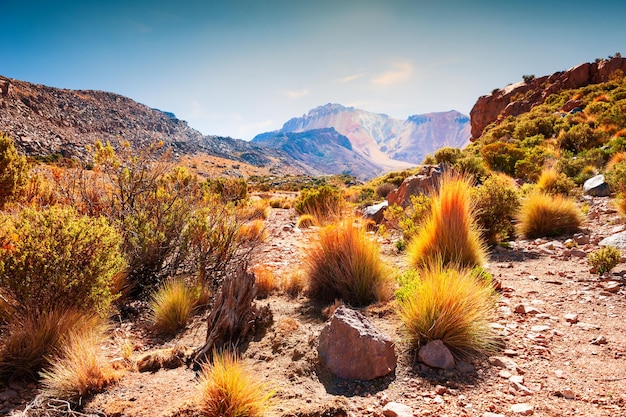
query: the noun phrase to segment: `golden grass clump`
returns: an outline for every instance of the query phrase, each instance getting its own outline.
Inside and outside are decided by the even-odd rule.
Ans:
[[[583,220],[582,214],[580,210],[572,199],[559,195],[550,195],[540,192],[536,192],[527,196],[523,202],[517,217],[518,222],[517,227],[518,233],[526,238],[531,238],[557,236],[575,232],[580,226]]]
[[[257,376],[252,374],[234,354],[226,352],[213,354],[213,363],[204,365],[199,379],[198,386],[200,396],[199,407],[203,417],[259,417],[264,416],[271,403],[270,402],[274,394]]]
[[[423,221],[422,226],[411,240],[407,249],[410,261],[414,266],[419,267],[435,262],[443,262],[444,265],[457,264],[462,267],[470,267],[481,265],[485,262],[486,250],[475,221],[470,195],[471,181],[467,178],[450,174],[445,174],[441,181],[438,193],[432,198],[430,215]]]
[[[59,358],[54,361],[49,370],[42,372],[44,390],[54,398],[59,398],[75,402],[85,397],[101,391],[105,387],[116,380],[117,376],[113,368],[101,366],[99,356],[100,346],[104,338],[105,327],[101,325],[73,333],[61,353]]]
[[[559,172],[553,168],[549,168],[542,171],[537,182],[537,188],[541,191],[550,194],[559,194],[567,196],[571,194],[576,185],[573,180],[568,177],[564,174]]]
[[[300,216],[299,217],[297,221],[296,226],[301,229],[305,229],[309,228],[313,226],[318,226],[318,222],[316,218],[316,217],[310,214],[304,214]]]
[[[356,306],[366,305],[375,302],[388,300],[391,296],[391,279],[380,257],[380,251],[378,247],[368,236],[363,228],[354,224],[355,220],[350,217],[337,224],[329,225],[320,231],[319,239],[308,251],[305,261],[308,273],[308,283],[309,295],[313,298],[325,301],[332,301],[337,298]]]
[[[300,270],[295,270],[297,271],[293,271],[281,279],[279,285],[280,291],[286,294],[291,297],[296,297],[305,291],[306,283],[306,276],[304,272]]]
[[[408,292],[398,302],[398,312],[407,329],[412,343],[417,347],[421,346],[433,340],[441,340],[457,358],[461,359],[481,353],[493,351],[497,344],[496,336],[490,325],[490,320],[494,311],[496,299],[490,280],[474,276],[470,270],[456,267],[448,268],[432,264],[415,275],[414,281],[407,283]]]
[[[267,237],[267,230],[265,229],[265,225],[264,220],[258,219],[252,221],[248,223],[243,224],[239,229],[238,236],[238,241],[244,243],[264,242]]]
[[[259,265],[254,267],[252,271],[255,277],[255,281],[257,288],[257,298],[262,299],[266,298],[271,295],[274,291],[278,289],[278,284],[273,271],[270,267],[263,265]]]
[[[159,333],[165,335],[173,335],[186,327],[192,312],[197,302],[198,296],[195,291],[191,288],[181,279],[173,279],[165,282],[153,295],[150,303],[151,319],[155,330]]]
[[[606,165],[606,171],[610,171],[618,164],[626,160],[626,152],[617,152],[610,158]]]

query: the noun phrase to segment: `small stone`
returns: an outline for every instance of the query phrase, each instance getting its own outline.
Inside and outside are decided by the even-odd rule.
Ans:
[[[518,352],[514,350],[510,349],[505,349],[503,352],[503,354],[509,357],[513,357],[518,356]]]
[[[579,315],[576,313],[567,313],[569,314],[565,314],[564,317],[567,323],[568,322],[574,324],[578,322],[579,318]]]
[[[550,327],[545,325],[539,325],[535,326],[532,326],[531,329],[532,332],[536,332],[539,333],[544,332],[550,329]]]
[[[614,293],[618,292],[620,288],[620,283],[615,281],[609,281],[604,284],[604,288],[607,292]]]
[[[513,375],[508,370],[504,369],[502,370],[500,370],[498,374],[501,378],[509,380],[508,379]]]
[[[476,370],[472,364],[468,362],[461,361],[457,363],[457,370],[462,374],[468,375],[471,374],[476,374]]]
[[[554,373],[557,378],[562,379],[566,379],[566,377],[563,371],[561,370],[554,370]]]
[[[533,414],[534,412],[534,407],[531,405],[527,403],[519,403],[511,406],[511,410],[514,414],[519,415],[528,416]]]
[[[439,395],[441,395],[445,394],[448,390],[446,387],[439,385],[438,384],[435,388],[435,393]]]
[[[419,350],[418,355],[419,360],[431,367],[450,370],[455,368],[455,361],[450,351],[441,340],[433,340],[429,342]]]
[[[576,397],[574,393],[571,389],[567,388],[565,388],[558,391],[558,393],[562,396],[567,399],[575,399]]]
[[[600,329],[600,327],[596,325],[588,323],[580,322],[576,323],[575,326],[585,331],[596,330]]]
[[[596,345],[601,345],[606,344],[608,343],[606,337],[602,335],[600,335],[591,341],[591,344]]]
[[[509,378],[510,381],[515,382],[521,384],[525,383],[524,382],[524,377],[521,375],[514,375]]]
[[[411,407],[404,404],[393,402],[388,402],[384,407],[382,411],[384,416],[389,417],[413,417],[413,411]]]
[[[515,372],[518,370],[518,366],[514,361],[507,357],[497,356],[492,356],[494,357],[489,357],[489,360],[492,365],[501,368],[505,369],[511,372]]]
[[[524,304],[519,304],[514,307],[514,312],[518,313],[519,314],[525,314],[534,315],[540,313],[540,311],[535,307],[530,305]]]

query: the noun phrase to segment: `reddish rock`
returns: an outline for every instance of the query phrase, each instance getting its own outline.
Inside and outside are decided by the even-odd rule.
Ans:
[[[392,191],[388,194],[387,199],[389,205],[396,204],[403,207],[408,207],[411,203],[410,199],[411,195],[427,194],[436,188],[439,179],[444,171],[444,167],[437,165],[423,165],[418,173],[406,178],[398,189]]]
[[[370,321],[357,311],[341,306],[334,313],[330,320],[321,331],[319,339],[318,352],[321,360],[334,375],[345,379],[370,380],[387,375],[395,369],[397,360],[395,352],[395,345],[392,339],[380,332]]]
[[[419,360],[429,366],[447,370],[454,369],[456,365],[453,357],[450,351],[441,340],[433,340],[428,343],[419,350],[418,355]]]

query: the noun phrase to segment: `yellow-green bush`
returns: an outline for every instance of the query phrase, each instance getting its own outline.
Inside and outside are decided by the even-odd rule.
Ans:
[[[170,279],[163,284],[152,296],[150,304],[151,320],[156,331],[162,335],[170,336],[185,328],[188,322],[198,297],[196,289],[190,287],[181,279]]]
[[[341,209],[343,200],[341,190],[329,185],[324,185],[319,187],[306,189],[302,190],[295,202],[294,207],[298,214],[310,214],[322,219],[331,217],[339,214]]]
[[[581,225],[583,218],[580,210],[572,199],[558,195],[550,195],[539,192],[534,192],[527,196],[523,201],[519,212],[517,216],[517,229],[520,234],[527,238],[531,238],[557,236],[575,232]]]
[[[404,209],[400,206],[393,204],[384,211],[384,216],[387,226],[394,229],[398,229],[402,231],[404,240],[409,240],[416,235],[422,223],[427,216],[431,208],[431,198],[424,194],[410,195],[411,204]]]
[[[300,216],[299,217],[297,221],[296,226],[301,229],[306,229],[318,225],[318,221],[317,220],[313,215],[309,214],[304,214]]]
[[[443,268],[439,265],[432,264],[418,273],[405,276],[401,292],[402,296],[398,299],[398,312],[408,331],[409,338],[414,346],[419,347],[433,340],[441,340],[457,358],[464,358],[484,352],[493,351],[498,341],[490,325],[496,303],[496,298],[490,281],[476,277],[470,270],[456,267]]]
[[[0,286],[8,297],[18,303],[18,310],[33,307],[43,310],[54,308],[58,306],[90,309],[105,315],[114,296],[111,292],[113,276],[124,269],[125,263],[120,252],[121,238],[118,232],[103,218],[91,218],[79,215],[70,207],[52,207],[44,210],[26,208],[6,227],[0,230]]]
[[[0,132],[0,209],[4,208],[5,204],[17,198],[26,185],[29,174],[29,168],[25,157],[18,154],[14,144],[13,140],[6,136]]]
[[[607,246],[599,249],[589,255],[589,262],[592,267],[595,268],[598,275],[602,275],[605,273],[609,272],[619,263],[621,258],[621,254],[620,250],[616,248],[611,246]]]
[[[502,241],[514,234],[513,220],[520,206],[520,195],[514,180],[504,174],[494,174],[487,179],[483,184],[473,189],[471,194],[475,207],[477,224],[482,234],[489,243],[492,244]]]
[[[544,169],[541,173],[537,182],[537,188],[542,191],[548,194],[560,194],[564,196],[567,196],[572,194],[576,186],[575,182],[564,174],[559,172],[554,169]]]

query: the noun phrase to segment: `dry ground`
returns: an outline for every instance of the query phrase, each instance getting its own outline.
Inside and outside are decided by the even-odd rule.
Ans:
[[[626,416],[626,264],[620,263],[611,276],[601,278],[591,273],[587,260],[560,246],[568,237],[562,237],[553,244],[546,240],[513,242],[509,248],[500,248],[492,253],[488,269],[502,284],[494,327],[502,336],[505,346],[495,357],[479,358],[461,370],[441,371],[415,363],[392,303],[369,307],[362,312],[397,342],[398,367],[392,375],[370,382],[338,380],[318,364],[316,349],[317,336],[325,321],[323,306],[315,305],[303,296],[293,299],[280,294],[257,302],[261,305],[269,304],[274,318],[273,326],[248,345],[244,359],[257,376],[272,386],[278,394],[268,416],[382,416],[383,405],[391,401],[411,406],[414,416],[486,416],[494,415],[514,416],[513,404],[528,403],[536,416]],[[115,385],[87,402],[83,412],[96,415],[144,417],[197,415],[193,410],[196,374],[185,366],[174,369],[140,373],[131,370]],[[317,231],[295,229],[296,216],[292,210],[272,209],[268,222],[269,238],[259,260],[273,268],[277,277],[302,269],[301,257]],[[120,340],[131,340],[134,345],[136,358],[146,351],[176,345],[194,347],[203,345],[206,329],[202,317],[197,317],[187,331],[177,339],[165,342],[150,337],[141,321],[118,324],[111,342],[102,349],[110,361],[120,357]],[[587,253],[597,249],[600,238],[626,228],[605,197],[590,200],[589,216],[579,240],[590,242],[577,247]],[[4,401],[4,413],[17,414],[38,391],[32,387],[14,387],[19,397]],[[405,266],[404,255],[395,252],[393,239],[379,238],[386,261],[400,268]],[[529,313],[522,313],[522,304]]]

